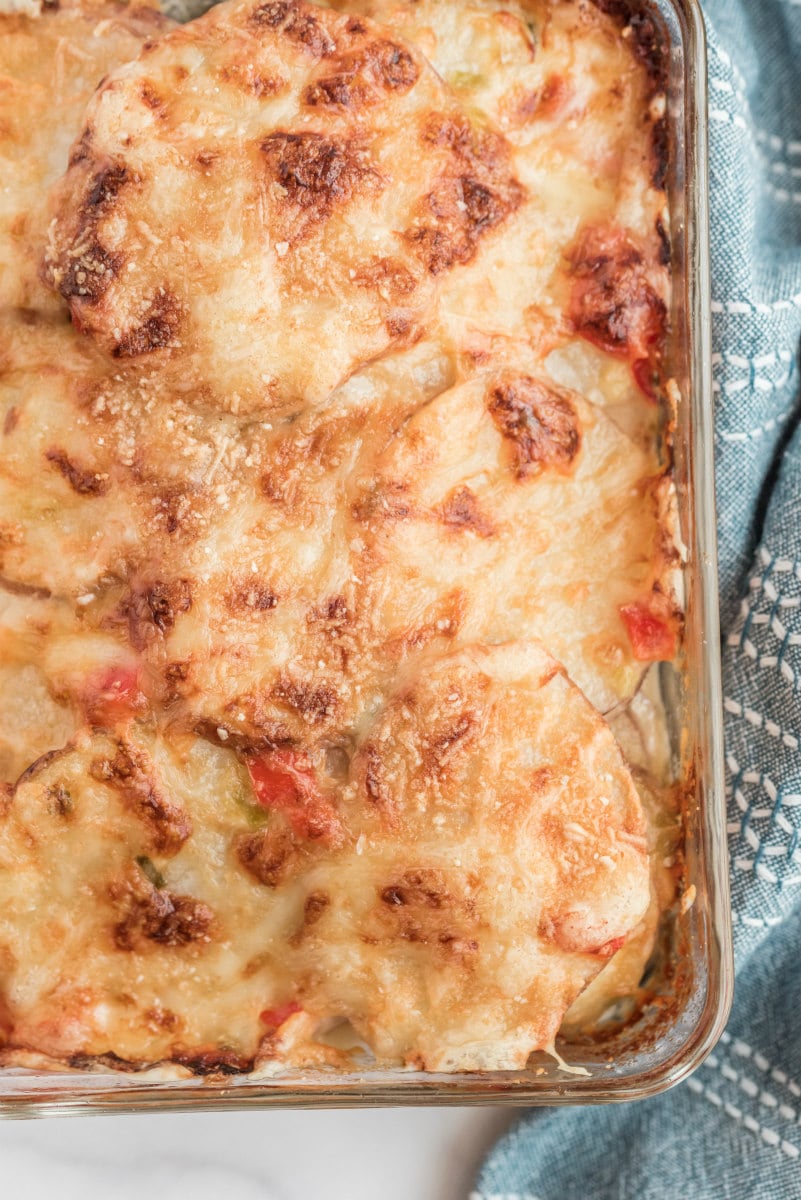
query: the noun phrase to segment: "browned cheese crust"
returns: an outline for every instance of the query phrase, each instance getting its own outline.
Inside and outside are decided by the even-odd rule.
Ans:
[[[104,734],[82,730],[65,748],[33,765],[18,782],[0,825],[0,918],[8,1060],[27,1050],[64,1060],[110,1054],[128,1062],[173,1061],[242,1070],[293,1057],[274,1029],[293,1022],[307,1038],[314,1029],[348,1020],[381,1060],[435,1070],[519,1068],[533,1049],[551,1048],[564,1010],[642,916],[650,897],[645,832],[639,801],[613,735],[556,664],[535,642],[494,647],[473,647],[419,664],[384,701],[336,778],[319,755],[303,769],[315,775],[314,819],[258,808],[236,753],[190,737],[157,738],[140,726]],[[333,1052],[307,1044],[292,1051],[298,1061],[337,1060]]]
[[[521,201],[524,191],[510,170],[507,145],[497,132],[476,128],[427,62],[412,48],[364,19],[340,15],[296,0],[228,2],[168,36],[104,82],[91,104],[54,206],[55,220],[47,260],[48,278],[69,304],[75,321],[119,360],[153,355],[170,361],[181,388],[213,388],[222,407],[272,409],[321,401],[361,363],[419,336],[443,277],[474,258],[481,241],[496,234]]]
[[[472,114],[502,132],[511,148],[511,164],[526,193],[506,225],[503,238],[486,243],[472,265],[446,283],[439,305],[450,335],[478,355],[507,338],[526,338],[557,379],[612,411],[616,419],[646,447],[653,443],[668,301],[669,225],[665,194],[666,168],[664,45],[660,29],[646,18],[625,19],[631,4],[588,0],[427,0],[336,0],[335,7],[357,8],[421,49]]]
[[[70,146],[80,129],[83,110],[102,76],[136,55],[145,41],[156,38],[173,23],[148,3],[126,5],[98,0],[63,0],[57,4],[45,6],[40,16],[0,13],[0,248],[0,307],[35,308],[66,316],[66,306],[45,288],[38,277],[50,222],[46,193],[67,168]]]
[[[359,1038],[379,1063],[442,1071],[522,1068],[533,1050],[552,1051],[566,1012],[573,1030],[636,985],[671,887],[651,864],[668,859],[676,827],[653,763],[668,758],[658,700],[642,682],[649,662],[673,658],[681,638],[670,477],[656,439],[668,294],[659,73],[652,35],[619,19],[616,3],[351,0],[345,13],[295,0],[227,0],[196,21],[170,28],[151,10],[65,5],[38,18],[0,17],[19,48],[17,67],[0,38],[0,151],[25,157],[0,201],[0,1063],[134,1068],[168,1062],[180,1073],[278,1072],[299,1066],[348,1067],[369,1061],[342,1047]],[[68,169],[50,196],[45,292],[33,269],[43,252],[45,189],[64,163],[64,139],[74,139]],[[15,113],[22,94],[62,104],[34,128]]]

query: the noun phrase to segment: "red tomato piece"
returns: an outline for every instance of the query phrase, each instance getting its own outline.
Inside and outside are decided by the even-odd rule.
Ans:
[[[619,610],[625,626],[635,658],[639,661],[668,661],[676,655],[676,633],[673,625],[655,612],[648,602],[638,601],[632,604],[623,606]]]
[[[83,703],[89,720],[99,724],[112,724],[129,718],[142,705],[142,697],[139,686],[139,671],[137,667],[128,665],[113,665],[99,670],[90,676],[83,694]]]
[[[280,749],[246,761],[258,804],[267,810],[279,812],[285,817],[296,836],[309,840],[322,840],[330,844],[338,844],[342,837],[342,827],[336,810],[331,802],[321,791],[312,766],[304,754],[290,749]]]
[[[289,1017],[303,1010],[300,1005],[293,1001],[289,1001],[281,1005],[262,1011],[259,1015],[259,1020],[270,1029],[274,1030],[277,1029],[287,1021]]]
[[[569,304],[569,316],[577,333],[608,353],[636,363],[644,359],[651,359],[653,348],[659,344],[664,334],[667,316],[664,303],[651,286],[642,253],[623,228],[612,226],[600,226],[587,229],[569,256],[573,281]]]

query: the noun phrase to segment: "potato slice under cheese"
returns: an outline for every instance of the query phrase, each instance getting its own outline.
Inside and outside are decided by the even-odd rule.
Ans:
[[[650,897],[644,823],[636,791],[610,731],[553,659],[533,642],[475,647],[417,664],[366,727],[345,778],[337,782],[322,757],[298,747],[244,756],[188,735],[157,736],[133,719],[77,734],[69,744],[33,763],[4,802],[0,833],[0,1005],[7,1062],[27,1051],[73,1061],[106,1054],[136,1064],[167,1059],[199,1070],[243,1070],[282,1057],[273,1035],[292,1015],[302,1012],[306,1062],[325,1055],[313,1032],[347,1018],[382,1062],[404,1062],[434,1071],[522,1067],[531,1050],[552,1048],[562,1015],[581,989],[622,945],[645,911]]]
[[[476,118],[501,131],[511,146],[514,172],[527,189],[524,200],[506,224],[502,238],[486,241],[475,261],[446,281],[438,304],[447,327],[466,349],[481,353],[498,337],[528,337],[540,356],[555,352],[554,367],[564,378],[590,398],[612,408],[624,427],[647,442],[653,437],[662,339],[667,317],[669,255],[665,191],[664,91],[659,66],[659,26],[643,20],[625,29],[597,6],[578,0],[490,0],[420,0],[412,5],[398,0],[337,0],[335,7],[357,8],[422,50]],[[598,353],[580,353],[589,343]]]
[[[2,1008],[11,1016],[10,1046],[68,1060],[80,1055],[112,1055],[135,1063],[170,1058],[191,1063],[199,1070],[245,1068],[267,1031],[258,1014],[286,999],[293,983],[281,956],[284,940],[295,926],[301,901],[267,891],[238,861],[237,840],[253,834],[259,815],[244,768],[233,755],[196,738],[166,742],[130,725],[107,733],[79,733],[71,744],[36,764],[17,786],[0,828],[0,948]]]
[[[48,257],[49,277],[82,327],[118,358],[166,357],[178,386],[212,388],[223,408],[271,409],[319,401],[363,363],[420,335],[442,277],[475,257],[480,242],[497,235],[524,192],[509,167],[507,146],[500,134],[473,126],[454,96],[418,52],[370,22],[295,0],[229,0],[170,35],[105,81],[87,110],[83,132],[54,203],[55,220]]]
[[[144,41],[156,38],[173,24],[150,4],[118,4],[92,0],[63,0],[55,5],[45,4],[40,15],[0,12],[0,262],[0,307],[33,308],[66,315],[66,306],[43,286],[39,273],[47,238],[49,218],[47,192],[67,168],[70,146],[79,133],[83,110],[99,81],[108,72],[138,55]]]
[[[552,1049],[561,1019],[572,1000],[623,943],[649,907],[649,876],[643,816],[631,778],[609,728],[537,643],[515,642],[497,646],[476,646],[418,663],[363,735],[353,762],[344,810],[355,843],[337,857],[312,864],[307,877],[312,913],[299,940],[297,980],[306,1006],[315,1011],[323,1004],[352,1023],[382,1060],[401,1060],[432,1071],[522,1068],[533,1049]]]
[[[538,636],[601,712],[632,696],[647,660],[674,656],[679,619],[668,576],[674,554],[664,534],[663,506],[669,493],[669,480],[651,473],[651,460],[599,409],[540,376],[502,366],[454,387],[417,411],[389,442],[366,473],[358,511],[367,548],[368,611],[385,647],[395,642],[399,658],[421,645],[470,640],[499,641],[521,636]]]

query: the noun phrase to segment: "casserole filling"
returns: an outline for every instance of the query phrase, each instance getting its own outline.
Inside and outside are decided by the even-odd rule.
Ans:
[[[326,8],[296,0],[228,0],[181,27],[152,10],[76,4],[0,18],[0,101],[31,92],[61,116],[1,126],[0,155],[35,160],[38,174],[13,176],[0,229],[0,1061],[7,1064],[138,1069],[158,1063],[200,1074],[401,1064],[424,1071],[513,1070],[635,1001],[660,917],[672,903],[679,822],[654,664],[677,658],[682,622],[662,361],[669,303],[659,31],[606,14],[603,3],[354,0]]]

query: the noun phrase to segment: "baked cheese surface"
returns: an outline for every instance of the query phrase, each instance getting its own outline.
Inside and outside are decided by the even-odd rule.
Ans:
[[[47,203],[48,190],[66,169],[71,145],[79,129],[84,108],[102,76],[136,55],[145,41],[160,34],[171,22],[149,4],[104,3],[93,0],[62,0],[57,4],[45,7],[40,16],[5,12],[0,4],[0,240],[0,305],[43,309],[54,315],[64,310],[39,280],[41,256],[50,218]]]
[[[273,1029],[299,1013],[312,1028],[347,1019],[381,1060],[433,1070],[521,1068],[533,1047],[552,1047],[564,1008],[612,955],[649,905],[649,880],[644,821],[637,795],[613,735],[552,658],[534,642],[472,647],[422,662],[402,678],[357,741],[347,783],[338,782],[322,757],[282,748],[251,759],[250,774],[236,754],[191,736],[159,736],[142,726],[78,732],[66,746],[40,760],[19,780],[0,834],[0,939],[4,952],[4,1003],[13,1020],[10,1045],[57,1059],[112,1054],[130,1062],[167,1059],[204,1069],[266,1065],[281,1051]],[[325,1061],[326,1050],[297,1048],[304,1061]]]
[[[183,387],[218,388],[223,406],[267,408],[321,401],[360,364],[416,337],[428,316],[442,275],[473,259],[482,240],[495,235],[522,200],[523,190],[510,168],[506,143],[495,131],[476,127],[422,55],[369,22],[292,0],[228,2],[168,36],[105,82],[87,111],[83,133],[57,200],[47,270],[82,326],[120,359],[158,354],[169,359]]]
[[[669,287],[659,77],[653,43],[589,3],[358,0],[323,8],[298,0],[228,0],[180,28],[148,10],[113,9],[106,40],[93,38],[99,7],[16,18],[40,79],[54,60],[81,63],[69,104],[35,131],[66,171],[13,181],[2,203],[40,213],[18,241],[1,240],[0,331],[0,1062],[130,1070],[164,1063],[180,1075],[402,1065],[424,1071],[514,1070],[634,994],[672,887],[665,869],[678,819],[667,797],[666,737],[648,666],[675,657],[682,637],[669,462],[660,434]]]

